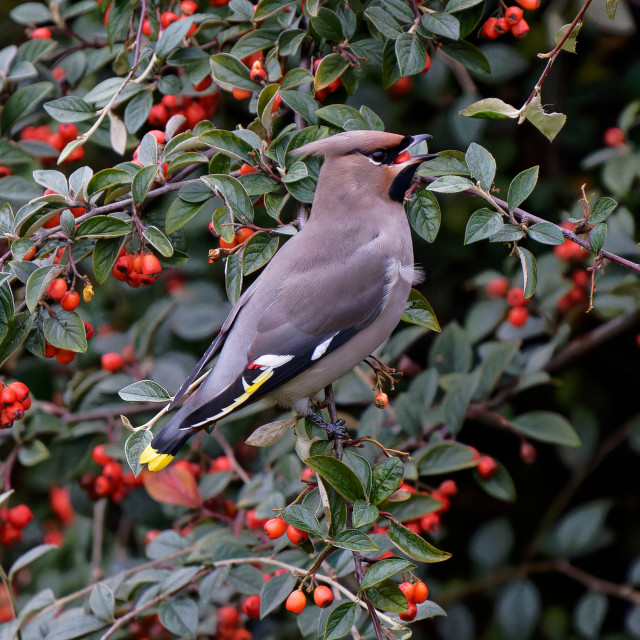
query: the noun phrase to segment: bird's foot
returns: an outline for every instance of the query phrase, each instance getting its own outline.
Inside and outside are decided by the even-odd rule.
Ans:
[[[316,425],[326,431],[328,435],[336,438],[343,439],[349,438],[345,425],[345,421],[342,419],[338,419],[333,423],[328,422],[314,412],[310,412],[306,417],[313,421]]]

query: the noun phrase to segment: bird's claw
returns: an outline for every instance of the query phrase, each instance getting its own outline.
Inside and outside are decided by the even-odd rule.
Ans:
[[[345,425],[345,421],[342,419],[338,419],[333,423],[327,422],[320,416],[312,412],[308,417],[319,427],[326,431],[329,436],[334,436],[335,438],[344,439],[348,438],[348,434]]]

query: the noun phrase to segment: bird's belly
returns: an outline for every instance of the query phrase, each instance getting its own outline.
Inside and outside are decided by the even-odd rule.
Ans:
[[[320,360],[295,378],[270,394],[267,398],[283,406],[303,407],[300,401],[313,396],[333,382],[350,371],[387,339],[400,320],[411,286],[399,277],[389,291],[387,303],[383,311],[374,322],[360,331],[346,343]]]

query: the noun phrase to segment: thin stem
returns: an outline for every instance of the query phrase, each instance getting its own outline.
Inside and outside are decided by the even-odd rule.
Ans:
[[[222,448],[226,456],[231,463],[233,469],[243,482],[245,484],[249,484],[250,478],[248,475],[238,462],[235,456],[233,449],[224,436],[217,429],[213,431],[213,435]]]
[[[17,618],[17,609],[12,587],[11,581],[1,565],[0,566],[0,579],[5,587],[9,601],[13,619]],[[22,638],[20,630],[18,628],[17,635],[17,640],[21,640]]]
[[[107,498],[103,497],[94,504],[93,515],[93,531],[92,542],[91,565],[90,574],[91,580],[96,581],[100,579],[102,575],[101,563],[106,509],[108,503]]]

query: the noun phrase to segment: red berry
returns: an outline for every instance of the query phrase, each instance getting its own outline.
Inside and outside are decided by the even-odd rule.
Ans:
[[[142,33],[147,36],[150,36],[152,31],[150,22],[146,17],[143,21],[142,28]]]
[[[59,301],[63,298],[67,291],[67,285],[66,281],[62,278],[56,278],[51,282],[46,291],[46,292],[54,301]]]
[[[416,604],[421,604],[427,599],[428,595],[428,589],[425,583],[421,581],[417,581],[414,586],[414,593],[413,602]]]
[[[180,3],[181,10],[184,15],[191,15],[198,11],[198,5],[196,1],[190,0],[182,0]]]
[[[18,505],[8,510],[7,515],[7,519],[10,524],[20,529],[24,528],[28,524],[33,520],[33,514],[30,508],[26,505],[22,504],[23,505]]]
[[[438,532],[440,528],[441,521],[440,516],[436,513],[429,513],[422,516],[419,523],[421,531],[427,534],[434,534]]]
[[[529,32],[530,28],[527,22],[522,18],[516,23],[511,26],[510,30],[513,36],[519,39],[524,38],[527,34]]]
[[[398,586],[409,602],[413,602],[414,594],[414,583],[406,581],[399,584]]]
[[[74,291],[67,291],[63,297],[60,302],[62,308],[67,311],[72,311],[76,309],[79,305],[80,297],[78,293]]]
[[[192,129],[201,121],[206,119],[207,115],[206,111],[202,105],[198,102],[194,102],[188,106],[185,111],[185,115],[187,119],[187,124],[190,129]]]
[[[387,89],[387,93],[392,100],[398,100],[410,92],[414,85],[414,79],[411,77],[401,77],[397,82]]]
[[[67,364],[75,359],[75,352],[70,350],[62,349],[58,349],[58,350],[55,356],[58,363],[61,364]]]
[[[251,595],[246,598],[242,605],[242,609],[245,614],[248,618],[255,619],[259,618],[260,612],[260,595]]]
[[[504,297],[507,293],[508,289],[508,281],[504,278],[495,278],[489,281],[485,287],[485,291],[488,297],[493,298],[500,298]]]
[[[55,66],[51,71],[53,76],[56,81],[61,82],[66,78],[66,72],[64,68],[59,66]]]
[[[243,100],[248,98],[252,96],[252,91],[248,90],[245,90],[235,87],[232,90],[232,94],[236,100]]]
[[[227,250],[234,248],[238,243],[236,238],[234,234],[234,239],[230,242],[225,241],[222,237],[219,240],[220,248],[226,253],[230,252]]]
[[[0,392],[0,403],[6,406],[11,405],[16,401],[16,393],[12,388],[7,386],[3,388]]]
[[[209,88],[212,84],[212,78],[210,75],[206,75],[199,83],[193,85],[194,90],[198,92],[202,92]]]
[[[273,105],[271,111],[272,114],[276,112],[279,108],[281,104],[281,96],[277,92],[274,98]]]
[[[58,132],[66,142],[70,142],[76,139],[78,133],[78,129],[76,125],[72,123],[61,123],[58,127]]]
[[[165,29],[171,24],[179,20],[178,16],[175,13],[168,11],[161,13],[160,22],[163,29]]]
[[[302,612],[306,605],[306,597],[301,589],[297,589],[292,592],[288,597],[286,601],[286,609],[293,613],[298,614]]]
[[[113,459],[109,456],[108,456],[105,450],[105,445],[102,444],[95,446],[92,452],[92,458],[98,465],[103,466]]]
[[[455,480],[451,479],[447,479],[441,483],[439,487],[439,491],[442,495],[446,496],[450,496],[454,495],[458,493],[458,488]]]
[[[109,479],[101,475],[96,478],[93,486],[93,490],[98,497],[103,497],[109,494],[111,490],[111,484]]]
[[[540,0],[517,0],[518,4],[523,8],[527,10],[536,10],[540,5]]]
[[[524,307],[515,307],[509,310],[507,317],[507,321],[513,326],[519,328],[523,327],[526,323],[529,315],[528,310]]]
[[[74,511],[70,499],[69,491],[64,488],[55,486],[51,488],[49,495],[49,500],[51,508],[53,512],[61,522],[62,524],[66,526],[70,525],[74,518]]]
[[[105,371],[114,372],[118,371],[124,366],[125,362],[123,357],[119,354],[114,352],[109,352],[111,353],[106,353],[101,356],[101,366]]]
[[[497,18],[493,17],[489,17],[485,22],[482,27],[480,31],[480,36],[488,39],[493,40],[497,38],[500,34],[496,29]]]
[[[145,537],[145,544],[147,545],[151,543],[161,532],[162,531],[155,529],[153,529],[146,532]]]
[[[28,397],[21,401],[21,403],[25,412],[30,408],[31,404],[31,399],[32,398]]]
[[[166,136],[164,132],[160,130],[154,129],[147,132],[150,134],[155,138],[158,144],[164,144],[166,140]],[[135,152],[134,153],[134,155],[138,155]],[[138,148],[136,150],[140,148],[138,146]]]
[[[479,475],[484,479],[488,479],[492,477],[497,472],[498,468],[498,464],[492,457],[488,456],[482,456],[478,462],[477,469]]]
[[[235,231],[235,236],[238,244],[242,244],[254,235],[254,231],[246,227],[242,227]]]
[[[85,331],[86,339],[88,340],[94,335],[94,331],[93,326],[89,323],[85,321],[83,321]]]
[[[334,599],[333,593],[329,587],[323,585],[317,587],[314,591],[314,601],[317,606],[323,609],[331,605]]]
[[[279,538],[285,534],[287,529],[287,523],[281,518],[274,518],[267,521],[264,525],[265,534],[271,539],[275,539]]]
[[[376,408],[383,409],[387,407],[388,403],[388,398],[387,394],[383,392],[379,392],[375,397],[373,403]]]
[[[522,289],[518,287],[514,287],[509,290],[506,297],[507,304],[512,307],[523,307],[527,302],[524,297],[524,293]]]
[[[509,32],[510,25],[505,18],[497,18],[495,25],[495,31],[499,34],[503,34]]]
[[[157,257],[151,253],[145,253],[142,259],[142,273],[147,276],[155,278],[159,276],[162,270],[162,267]]]
[[[532,464],[535,462],[537,455],[537,451],[535,447],[530,443],[525,441],[521,443],[519,454],[522,461],[526,464]]]
[[[256,60],[252,65],[250,72],[250,78],[255,82],[260,82],[266,78],[266,73],[264,69],[260,60]]]
[[[245,519],[247,526],[252,529],[261,528],[264,526],[268,519],[263,519],[255,517],[255,510],[252,509],[247,511]]]
[[[605,130],[603,134],[603,141],[606,146],[611,147],[616,147],[622,145],[625,141],[626,137],[624,131],[618,127],[610,127]]]
[[[288,525],[286,531],[287,536],[292,543],[296,545],[301,545],[305,543],[309,538],[309,534],[305,531],[298,529],[292,525]]]
[[[14,421],[21,419],[24,415],[24,405],[20,402],[15,402],[6,408],[6,413],[9,420]]]
[[[7,387],[13,390],[16,396],[16,400],[22,402],[26,399],[30,392],[30,391],[27,385],[20,381],[12,381]]]
[[[123,476],[123,472],[122,465],[118,462],[114,460],[110,460],[103,466],[102,475],[113,483],[117,483],[121,480]]]
[[[409,622],[415,619],[417,612],[417,606],[413,603],[411,601],[408,605],[407,611],[403,613],[399,613],[399,618],[404,621]]]
[[[516,6],[510,6],[505,10],[504,17],[510,25],[514,25],[520,21],[523,15],[523,12],[521,8]]]
[[[51,30],[47,27],[35,28],[31,35],[31,39],[51,39],[52,35]]]
[[[148,115],[147,120],[152,126],[160,127],[161,126],[163,127],[167,122],[169,118],[169,114],[167,110],[164,105],[161,103],[152,106]]]
[[[235,607],[228,605],[220,607],[217,611],[217,620],[218,626],[222,625],[232,627],[237,627],[240,622],[240,614],[239,610]]]
[[[12,174],[11,170],[7,167],[3,165],[0,165],[0,178],[3,178],[8,176]]]

